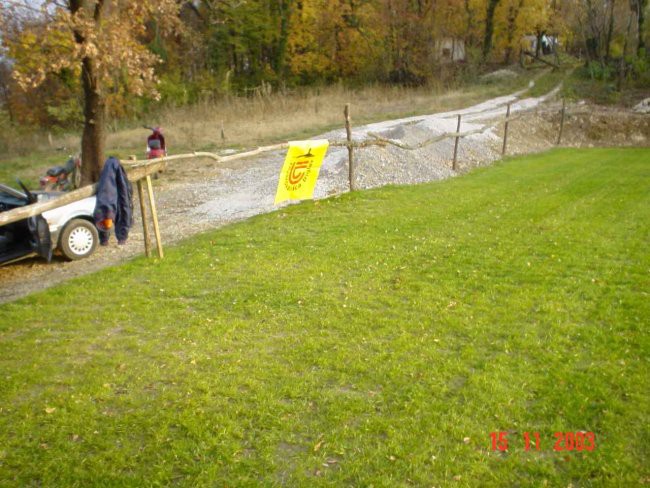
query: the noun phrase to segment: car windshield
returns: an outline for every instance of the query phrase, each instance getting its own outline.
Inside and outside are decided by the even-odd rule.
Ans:
[[[12,197],[19,200],[24,204],[27,200],[27,196],[22,192],[6,185],[0,183],[0,193],[7,196]]]
[[[3,205],[0,205],[0,211],[6,210],[12,208],[25,206],[27,203],[25,199],[20,199],[6,193],[0,190],[0,201]]]

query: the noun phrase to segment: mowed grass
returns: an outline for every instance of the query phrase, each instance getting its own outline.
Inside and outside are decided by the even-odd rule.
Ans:
[[[545,486],[635,486],[649,480],[649,269],[650,149],[566,150],[506,161],[452,180],[412,187],[391,187],[292,206],[202,235],[167,250],[164,261],[138,259],[0,307],[0,486]],[[555,432],[594,432],[597,446],[594,451],[554,451]],[[507,431],[508,452],[492,451],[490,432]],[[523,432],[540,433],[541,450],[524,450]]]

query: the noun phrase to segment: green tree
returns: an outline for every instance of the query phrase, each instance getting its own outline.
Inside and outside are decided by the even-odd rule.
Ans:
[[[486,11],[485,29],[483,42],[483,46],[482,53],[484,61],[488,61],[487,60],[492,48],[493,37],[494,27],[494,15],[496,8],[501,0],[487,0]]]

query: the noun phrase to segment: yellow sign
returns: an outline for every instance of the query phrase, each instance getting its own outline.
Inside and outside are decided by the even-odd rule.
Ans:
[[[307,141],[289,141],[289,149],[279,179],[275,200],[275,204],[288,200],[298,200],[311,199],[323,160],[330,143],[326,140],[311,140]]]

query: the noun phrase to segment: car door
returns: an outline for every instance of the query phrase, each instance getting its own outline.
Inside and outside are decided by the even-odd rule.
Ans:
[[[49,262],[51,259],[53,250],[52,247],[51,237],[48,223],[42,215],[40,215],[28,218],[28,227],[30,231],[32,239],[30,243],[33,252],[45,258]]]

